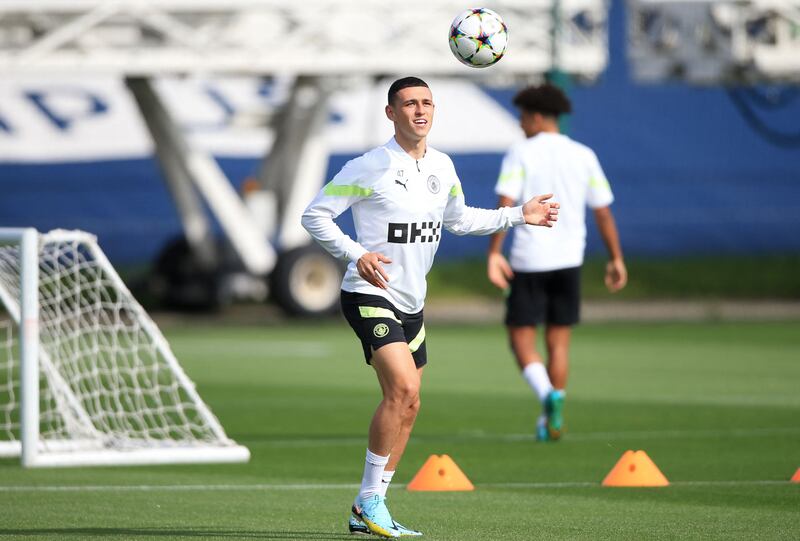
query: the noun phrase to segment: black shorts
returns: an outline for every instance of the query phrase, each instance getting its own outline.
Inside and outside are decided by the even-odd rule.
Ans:
[[[543,272],[515,272],[511,282],[510,293],[507,299],[507,309],[505,321],[506,326],[535,326],[540,324],[563,325],[570,326],[578,323],[580,319],[580,267],[575,267]]]
[[[361,342],[365,360],[369,365],[374,351],[387,344],[397,342],[404,342],[408,344],[417,369],[427,364],[425,329],[423,319],[423,311],[413,314],[407,314],[398,310],[387,300],[381,296],[341,291],[341,303],[343,314]]]

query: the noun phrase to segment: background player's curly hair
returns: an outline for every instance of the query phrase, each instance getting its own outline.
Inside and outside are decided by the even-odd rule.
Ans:
[[[556,86],[549,83],[546,83],[541,85],[528,87],[517,93],[513,100],[513,104],[524,111],[534,113],[539,113],[548,116],[552,116],[556,117],[562,114],[570,113],[572,109],[570,101],[562,90]]]

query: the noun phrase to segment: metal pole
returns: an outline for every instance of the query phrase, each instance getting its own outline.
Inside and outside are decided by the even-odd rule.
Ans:
[[[560,88],[568,95],[570,89],[571,81],[569,74],[562,70],[560,43],[563,23],[562,19],[561,0],[553,0],[551,12],[552,31],[551,32],[551,64],[550,69],[546,75],[547,80],[552,84]],[[559,115],[559,128],[561,133],[567,134],[569,131],[569,122],[568,115]]]
[[[35,465],[39,440],[39,320],[38,287],[39,283],[38,232],[33,228],[23,230],[20,247],[20,342],[21,382],[20,386],[21,426],[21,462],[24,467]]]

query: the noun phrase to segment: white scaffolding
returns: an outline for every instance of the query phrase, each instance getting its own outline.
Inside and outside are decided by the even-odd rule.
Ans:
[[[634,74],[639,80],[656,82],[671,79],[683,80],[697,84],[778,82],[800,83],[800,0],[629,0],[629,52]]]
[[[307,0],[292,2],[280,0],[35,0],[4,0],[0,5],[0,70],[48,72],[86,70],[137,76],[196,72],[308,75],[330,75],[403,73],[468,75],[469,69],[454,61],[446,45],[450,21],[465,7],[463,2],[410,0],[401,4],[366,0]],[[486,3],[501,14],[509,25],[511,45],[506,57],[491,72],[493,76],[514,74],[529,77],[552,69],[553,4],[552,0],[504,0]],[[582,77],[593,79],[607,66],[606,4],[604,0],[560,0],[557,4],[561,30],[557,33],[560,70]]]

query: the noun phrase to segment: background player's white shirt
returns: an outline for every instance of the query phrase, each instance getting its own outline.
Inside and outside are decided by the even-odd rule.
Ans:
[[[348,162],[342,169],[318,194],[303,213],[302,224],[319,243],[335,257],[351,260],[342,283],[342,290],[383,296],[404,313],[417,313],[423,308],[426,291],[426,277],[439,244],[443,227],[456,234],[490,234],[524,222],[521,207],[488,210],[466,206],[461,186],[451,159],[446,155],[428,146],[424,158],[416,160],[403,150],[394,139]],[[388,290],[379,289],[362,279],[356,268],[357,260],[367,252],[378,252],[390,258],[392,263],[383,265],[389,277]],[[356,242],[343,233],[333,220],[351,206],[357,237]]]
[[[526,201],[535,194],[554,193],[554,198],[561,206],[557,226],[552,228],[538,228],[526,225],[515,229],[510,256],[510,265],[514,270],[524,272],[539,272],[580,266],[583,262],[586,237],[585,210],[587,205],[593,209],[610,205],[614,199],[607,179],[594,152],[589,148],[561,134],[545,132],[517,143],[511,147],[504,158],[495,190],[498,195],[509,197],[516,201]]]

